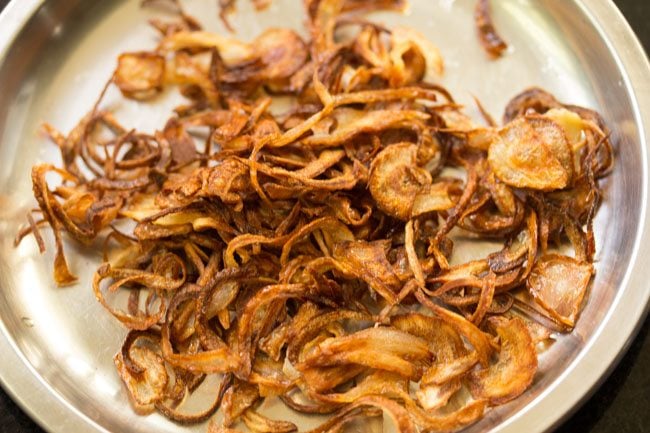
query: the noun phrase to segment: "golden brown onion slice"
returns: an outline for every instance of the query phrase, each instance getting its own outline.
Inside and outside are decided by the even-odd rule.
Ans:
[[[147,52],[139,52],[135,53],[125,53],[120,55],[118,59],[118,65],[114,75],[114,81],[124,95],[124,96],[135,99],[146,99],[151,97],[158,93],[162,89],[165,76],[165,58],[159,54]]]
[[[489,321],[490,325],[495,327],[500,340],[501,347],[498,356],[497,362],[482,370],[470,372],[470,390],[475,398],[486,399],[492,405],[502,404],[515,398],[525,391],[532,382],[537,370],[537,354],[532,339],[524,322],[517,317],[509,320],[502,317],[491,317]]]
[[[464,406],[459,409],[448,412],[446,410],[440,415],[421,409],[419,406],[411,404],[408,407],[415,422],[422,427],[422,433],[450,432],[458,430],[477,421],[483,414],[485,410],[486,404],[485,400],[475,400],[469,402]]]
[[[309,391],[317,393],[325,392],[329,392],[338,386],[343,384],[355,378],[366,370],[365,366],[348,364],[339,366],[327,367],[306,367],[300,364],[300,372],[305,385]]]
[[[410,218],[414,202],[419,193],[431,185],[432,180],[430,174],[417,166],[417,146],[410,143],[400,143],[389,146],[380,152],[373,161],[369,181],[369,189],[374,199],[381,210],[394,217],[405,221]],[[422,198],[422,203],[419,203],[418,208],[427,208],[426,200]]]
[[[303,140],[303,144],[310,146],[337,146],[359,134],[364,133],[375,133],[390,129],[400,128],[406,126],[411,123],[417,121],[427,120],[430,116],[423,112],[416,110],[380,110],[364,111],[349,109],[339,109],[338,114],[339,125],[334,131],[326,133],[316,134]]]
[[[422,374],[422,367],[430,361],[431,353],[425,340],[395,329],[387,328],[369,328],[350,335],[328,339],[319,344],[314,351],[303,360],[302,365],[306,367],[319,366],[330,366],[350,364],[356,364],[397,373],[404,377],[412,378],[417,380]]]
[[[440,318],[417,313],[409,312],[411,313],[402,314],[391,317],[391,325],[397,329],[426,340],[429,344],[430,349],[435,356],[436,364],[426,371],[428,372],[439,363],[447,363],[466,353],[466,349],[460,336],[452,326],[446,323]],[[430,381],[424,383],[434,383]]]
[[[570,327],[574,327],[576,318],[580,310],[581,303],[594,271],[593,266],[586,262],[582,262],[567,256],[553,254],[549,254],[538,259],[527,281],[527,286],[531,294],[537,302],[555,318]]]
[[[342,393],[321,394],[315,396],[318,400],[330,403],[352,403],[362,397],[369,395],[381,395],[392,398],[399,398],[408,395],[408,380],[397,374],[381,370],[372,370],[366,375],[355,380],[357,385]]]
[[[565,108],[553,108],[543,114],[544,116],[554,121],[563,128],[567,138],[572,145],[576,145],[583,140],[583,131],[585,128],[585,121],[576,113]]]
[[[416,195],[412,205],[411,216],[413,218],[434,212],[445,211],[451,209],[456,205],[452,198],[449,190],[453,183],[442,181],[432,184],[425,188]]]
[[[421,382],[422,385],[441,385],[459,377],[468,372],[478,361],[478,355],[476,351],[472,351],[468,355],[464,355],[450,360],[443,360],[431,366],[423,375]]]
[[[389,54],[392,62],[391,79],[391,84],[394,86],[409,84],[420,81],[424,78],[427,73],[431,73],[436,76],[441,76],[444,71],[444,61],[438,48],[434,45],[423,35],[419,32],[411,28],[398,26],[392,29],[391,36],[392,47]]]
[[[252,431],[258,433],[289,433],[297,431],[298,429],[296,425],[287,421],[282,421],[272,420],[258,413],[252,409],[248,409],[243,414],[242,419],[248,428]]]
[[[341,432],[342,425],[339,420],[349,421],[348,415],[359,408],[366,406],[375,407],[383,410],[392,420],[396,428],[396,433],[417,433],[417,429],[408,410],[395,401],[381,396],[371,395],[360,398],[346,407],[329,421],[324,424],[329,427],[325,429],[317,428],[306,433],[320,433]]]
[[[224,61],[229,64],[234,64],[245,61],[253,57],[254,50],[251,45],[231,38],[224,37],[215,33],[204,31],[180,31],[164,38],[160,44],[160,48],[164,51],[180,51],[186,49],[202,49],[207,50],[213,48],[217,48]]]
[[[550,119],[539,116],[518,118],[504,127],[490,146],[488,154],[488,159],[490,166],[500,180],[507,184],[515,187],[546,191],[562,189],[570,185],[573,175],[573,162],[571,150],[563,130],[557,123]]]
[[[430,300],[421,289],[416,293],[416,297],[424,307],[430,310],[439,318],[449,325],[459,334],[463,335],[475,349],[477,353],[479,361],[483,366],[487,365],[490,356],[492,352],[492,348],[487,335],[472,323],[462,316],[442,307]]]
[[[115,355],[114,360],[115,365],[122,380],[128,390],[134,408],[140,412],[145,412],[149,411],[153,408],[152,404],[163,399],[165,390],[169,379],[162,357],[146,347],[134,346],[129,349],[130,358],[143,372],[139,374],[134,374],[127,366],[126,361],[123,357],[121,352]]]
[[[255,39],[252,45],[254,50],[254,55],[260,59],[264,67],[260,73],[260,79],[272,81],[290,77],[304,64],[307,59],[308,53],[306,45],[295,31],[288,29],[283,29],[280,28],[267,30]]]
[[[222,406],[224,417],[223,424],[228,427],[232,425],[239,417],[256,403],[260,398],[257,386],[235,379],[234,383],[226,392],[223,397]]]
[[[401,283],[393,268],[387,258],[386,253],[389,247],[388,243],[384,241],[369,242],[361,241],[348,241],[335,244],[333,251],[333,257],[343,265],[348,271],[364,281],[375,291],[387,300],[395,301],[396,295],[399,290]]]
[[[416,396],[419,403],[425,410],[430,411],[440,408],[446,405],[451,397],[461,388],[461,381],[458,379],[453,379],[441,385],[420,385],[420,389],[416,392]]]

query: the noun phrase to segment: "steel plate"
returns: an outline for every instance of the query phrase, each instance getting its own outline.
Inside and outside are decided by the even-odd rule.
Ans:
[[[35,162],[57,161],[57,150],[38,133],[40,123],[46,120],[66,131],[89,109],[114,67],[116,56],[120,51],[151,48],[157,39],[145,21],[155,13],[139,9],[139,1],[14,0],[0,16],[0,294],[0,379],[9,393],[46,429],[53,432],[177,432],[184,429],[157,415],[139,416],[133,413],[111,361],[126,331],[96,303],[88,282],[100,259],[95,249],[69,248],[72,267],[81,275],[78,286],[56,289],[51,278],[52,252],[39,256],[34,240],[28,239],[15,249],[12,240],[33,204],[29,170]],[[390,25],[399,24],[416,27],[439,46],[446,61],[445,85],[469,107],[475,94],[494,115],[502,112],[507,100],[527,86],[540,85],[565,101],[595,108],[608,120],[617,149],[617,167],[605,183],[605,201],[596,218],[597,275],[585,308],[574,332],[555,343],[540,359],[540,370],[532,387],[521,398],[487,413],[484,419],[466,431],[533,432],[551,429],[591,392],[624,351],[647,310],[650,288],[647,275],[650,264],[650,232],[648,224],[648,128],[650,124],[650,68],[643,50],[619,12],[610,0],[502,0],[493,2],[496,25],[512,47],[505,59],[488,61],[475,39],[472,17],[474,0],[413,0],[406,15],[380,14],[376,18]],[[274,0],[269,10],[256,15],[248,2],[243,0],[233,22],[240,38],[249,39],[268,26],[301,27],[302,12],[299,0]],[[121,101],[112,92],[106,100],[127,126],[151,131],[178,101],[173,96],[161,98],[154,107]],[[185,0],[189,10],[212,30],[224,31],[217,19],[215,0]],[[185,429],[204,432],[205,425]],[[272,403],[265,410],[280,411]],[[313,426],[316,419],[300,421]]]

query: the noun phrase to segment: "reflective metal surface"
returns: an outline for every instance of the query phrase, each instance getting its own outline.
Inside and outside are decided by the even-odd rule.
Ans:
[[[138,9],[139,1],[14,0],[0,16],[0,324],[0,378],[4,386],[41,425],[52,432],[167,432],[186,430],[157,415],[142,417],[133,414],[110,359],[119,347],[125,330],[95,302],[88,281],[99,260],[96,250],[69,247],[71,265],[81,276],[79,285],[65,289],[55,288],[51,278],[52,253],[39,256],[34,240],[28,238],[16,249],[12,240],[33,202],[28,172],[36,161],[58,161],[57,150],[38,133],[40,122],[47,120],[66,132],[89,109],[112,70],[118,52],[155,46],[155,35],[145,22],[154,13]],[[493,3],[496,26],[513,47],[505,59],[488,62],[475,39],[472,17],[474,0],[413,0],[406,16],[381,14],[377,18],[389,24],[404,24],[418,28],[440,47],[446,62],[445,84],[459,100],[471,106],[471,95],[477,95],[491,113],[500,114],[507,100],[527,86],[540,85],[567,102],[597,108],[609,122],[618,151],[616,171],[606,180],[605,199],[596,219],[597,275],[588,300],[574,333],[562,338],[540,357],[540,370],[531,389],[519,399],[488,413],[483,420],[466,431],[532,432],[550,429],[591,391],[624,350],[647,308],[650,291],[647,273],[650,268],[650,235],[647,212],[648,175],[647,130],[650,126],[650,68],[644,53],[620,14],[609,0],[501,0]],[[267,26],[301,26],[302,14],[298,0],[275,0],[268,11],[255,15],[247,1],[241,1],[239,13],[233,20],[239,37],[249,39]],[[106,100],[126,125],[151,131],[176,103],[173,96],[160,99],[154,109],[119,100],[113,93]],[[213,30],[223,31],[218,22],[214,1],[184,0],[190,10]],[[186,431],[205,431],[204,425]]]

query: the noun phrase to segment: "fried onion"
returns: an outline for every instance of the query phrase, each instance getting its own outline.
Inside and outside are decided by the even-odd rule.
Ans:
[[[437,81],[445,66],[438,49],[419,32],[405,27],[390,28],[367,21],[364,12],[403,9],[403,0],[304,0],[308,38],[286,28],[267,29],[249,43],[208,32],[174,0],[144,0],[173,15],[175,22],[151,21],[161,39],[153,50],[120,54],[114,74],[90,112],[67,135],[46,124],[44,130],[61,152],[62,164],[37,164],[30,173],[37,208],[30,213],[15,242],[32,232],[42,253],[47,243],[42,230],[49,225],[55,238],[54,279],[59,286],[76,282],[75,265],[64,253],[65,237],[87,246],[104,245],[104,261],[95,273],[91,286],[99,303],[129,330],[113,362],[134,409],[144,414],[155,410],[177,423],[199,423],[213,417],[207,431],[229,433],[242,424],[253,432],[286,433],[299,429],[292,421],[263,416],[264,400],[278,398],[295,412],[332,415],[311,433],[340,432],[349,423],[387,414],[400,433],[455,431],[475,422],[491,407],[515,399],[529,388],[537,376],[537,343],[575,326],[594,272],[595,239],[592,222],[602,197],[598,181],[613,169],[613,147],[604,121],[594,110],[562,103],[542,89],[527,89],[508,103],[501,126],[475,100],[486,122],[475,122]],[[158,94],[176,89],[185,99],[152,135],[122,126],[111,113],[102,110],[102,98],[108,86],[116,86],[124,98],[137,100],[144,111]],[[477,2],[475,18],[483,46],[492,56],[500,56],[507,46],[493,28],[487,0]],[[197,413],[184,405],[204,387],[211,396]],[[500,245],[486,255],[465,259],[479,248],[472,243],[488,239]],[[220,0],[223,20],[234,8],[235,0]],[[556,253],[566,247],[573,248],[573,256]]]

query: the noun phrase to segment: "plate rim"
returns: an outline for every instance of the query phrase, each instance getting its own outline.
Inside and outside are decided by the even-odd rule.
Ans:
[[[612,0],[573,0],[583,11],[608,47],[621,72],[625,89],[632,98],[632,107],[640,138],[643,163],[641,190],[641,212],[638,220],[642,222],[636,233],[632,255],[632,265],[627,268],[621,287],[601,324],[590,337],[590,341],[566,370],[532,401],[497,427],[494,432],[513,433],[521,431],[549,431],[564,421],[586,401],[614,370],[638,333],[650,309],[650,282],[644,278],[642,270],[650,268],[650,220],[648,196],[650,162],[648,148],[650,141],[650,85],[644,84],[650,75],[650,61],[638,38],[621,12]],[[0,317],[0,350],[4,355],[4,361],[0,366],[0,385],[31,419],[48,432],[69,431],[95,433],[109,431],[69,402],[45,382],[21,351],[6,327],[4,322]],[[11,0],[0,15],[0,63],[4,60],[21,30],[47,0]],[[577,367],[586,364],[587,358],[602,360],[597,364],[576,374]],[[556,417],[547,417],[547,413],[557,413]],[[615,49],[625,46],[625,50]]]
[[[632,109],[639,132],[642,161],[641,202],[639,220],[642,225],[636,232],[631,258],[632,266],[628,267],[620,285],[622,289],[616,295],[606,315],[590,337],[590,341],[576,357],[569,366],[551,385],[519,412],[514,414],[494,431],[502,433],[518,433],[525,426],[528,431],[540,431],[549,432],[556,428],[583,405],[612,373],[628,350],[650,312],[650,283],[643,275],[650,265],[650,240],[649,185],[650,155],[648,147],[650,143],[650,86],[644,84],[650,76],[650,63],[648,55],[628,22],[613,0],[576,0],[576,4],[581,8],[603,40],[617,64],[625,88],[632,100]],[[559,404],[561,414],[552,420],[543,415],[556,412]],[[588,363],[590,359],[606,359],[598,364]],[[580,365],[594,367],[577,371]],[[622,51],[615,47],[626,47]]]

